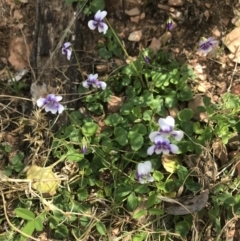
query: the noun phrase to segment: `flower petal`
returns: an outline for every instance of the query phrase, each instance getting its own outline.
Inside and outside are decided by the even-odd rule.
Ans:
[[[104,90],[106,89],[107,84],[105,82],[101,81],[98,82],[101,89]]]
[[[63,97],[61,96],[55,96],[55,98],[56,102],[57,102],[61,101]]]
[[[71,43],[69,42],[67,42],[63,44],[63,48],[65,49],[71,46]]]
[[[95,20],[97,21],[101,21],[106,17],[107,13],[106,11],[102,11],[98,10],[94,17]]]
[[[39,98],[36,103],[38,104],[36,105],[40,108],[44,106],[45,104],[45,100],[47,99],[43,98]]]
[[[154,179],[150,174],[147,178],[148,183],[149,182],[153,182],[154,180]]]
[[[95,20],[91,20],[88,22],[88,26],[91,30],[95,30],[98,25],[98,22],[94,21]]]
[[[70,60],[71,59],[72,51],[68,49],[66,49],[66,51],[67,59]]]
[[[82,83],[83,87],[88,88],[89,88],[89,83],[87,81],[83,81]]]
[[[152,163],[150,161],[146,161],[142,164],[144,164],[145,170],[146,173],[150,173],[152,170]]]
[[[184,135],[183,131],[179,131],[181,130],[177,131],[172,131],[171,135],[173,136],[175,140],[180,141],[182,140],[180,139],[182,139]]]
[[[146,168],[144,163],[139,163],[137,167],[137,175],[140,176],[148,174],[149,172],[146,171]]]
[[[103,22],[99,22],[98,27],[99,34],[100,33],[104,32],[103,33],[103,34],[107,34],[106,33],[108,29],[108,25],[107,24]]]
[[[58,107],[55,105],[45,105],[45,111],[47,112],[51,112],[52,114],[56,114],[58,110]]]
[[[65,109],[63,105],[59,104],[58,107],[58,113],[61,114],[64,110]]]
[[[161,135],[158,131],[154,131],[149,134],[149,138],[153,143],[154,141],[154,140],[157,135]]]
[[[179,149],[175,144],[170,144],[169,147],[170,147],[170,151],[175,154],[178,153]]]
[[[155,150],[155,146],[154,145],[152,146],[147,149],[147,153],[148,155],[152,155],[153,154]]]
[[[165,151],[166,152],[168,150],[163,150],[162,148],[159,148],[155,150],[156,155],[157,154],[160,154],[164,152]],[[170,151],[168,151],[168,152],[169,152]]]

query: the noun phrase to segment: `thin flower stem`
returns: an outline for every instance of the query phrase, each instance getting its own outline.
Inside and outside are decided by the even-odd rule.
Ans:
[[[112,31],[113,34],[119,44],[127,58],[131,58],[130,57],[128,53],[122,43],[119,37],[113,29],[111,25],[107,19],[105,17],[105,20]],[[136,73],[139,77],[140,80],[143,87],[146,87],[143,81],[143,79],[141,73],[140,74],[136,67],[133,61],[130,62],[130,63],[133,67]]]

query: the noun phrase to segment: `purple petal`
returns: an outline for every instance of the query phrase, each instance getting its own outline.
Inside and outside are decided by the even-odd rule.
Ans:
[[[64,110],[64,106],[60,104],[58,104],[58,113],[61,114]]]
[[[56,102],[57,102],[61,101],[63,97],[61,96],[55,96],[55,98]]]
[[[58,110],[58,106],[54,105],[46,105],[45,108],[46,113],[47,112],[51,112],[52,114],[56,114]]]
[[[65,48],[65,49],[71,46],[71,43],[69,42],[67,42],[63,44],[63,48]]]

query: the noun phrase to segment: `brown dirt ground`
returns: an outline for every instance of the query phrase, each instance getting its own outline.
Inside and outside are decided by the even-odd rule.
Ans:
[[[20,94],[22,97],[38,99],[40,89],[32,96],[30,92],[30,85],[35,84],[36,88],[40,88],[44,82],[48,91],[63,94],[69,108],[79,109],[81,105],[77,98],[77,88],[85,76],[94,69],[98,70],[101,76],[105,76],[111,73],[116,67],[115,63],[125,63],[125,59],[112,59],[108,61],[101,59],[98,54],[96,45],[102,36],[88,29],[87,24],[90,17],[83,16],[81,12],[75,16],[76,8],[70,5],[66,5],[63,0],[46,1],[2,0],[0,4],[0,83],[1,87],[6,86],[10,70],[13,75],[23,69],[28,69],[29,73],[25,79],[26,86]],[[167,36],[168,42],[163,46],[173,53],[178,60],[185,61],[194,68],[200,66],[204,72],[198,74],[193,86],[196,93],[205,94],[211,97],[213,101],[218,101],[221,95],[226,92],[231,80],[233,80],[233,90],[238,88],[240,70],[238,66],[232,74],[236,64],[227,58],[228,50],[223,48],[217,59],[204,57],[196,54],[196,48],[200,38],[213,36],[219,40],[235,27],[231,22],[234,15],[233,8],[239,8],[240,2],[231,0],[189,0],[184,2],[183,6],[173,7],[176,27],[171,31],[171,36]],[[106,0],[106,6],[109,21],[118,31],[120,36],[124,43],[129,54],[133,57],[137,56],[140,49],[148,47],[154,38],[160,39],[166,32],[166,21],[171,13],[163,7],[169,7],[167,1],[163,0],[157,1],[125,0],[124,5],[119,1]],[[7,141],[14,145],[13,151],[17,151],[21,147],[25,147],[21,137],[24,131],[29,132],[29,130],[20,131],[20,127],[14,121],[17,112],[26,117],[31,114],[32,103],[1,97],[0,116],[1,129],[0,142]],[[61,44],[66,41],[72,41],[77,55],[69,62],[61,53]],[[132,42],[128,40],[129,34],[136,30],[142,30],[142,39],[138,42]],[[141,17],[131,18],[123,12],[135,7],[140,8]],[[1,96],[9,94],[7,88],[1,88],[0,92]],[[62,115],[60,124],[67,123],[67,117]],[[82,74],[78,71],[76,56],[82,68]],[[28,155],[34,155],[32,149]],[[163,5],[159,9],[158,4]],[[199,88],[200,82],[203,88]]]

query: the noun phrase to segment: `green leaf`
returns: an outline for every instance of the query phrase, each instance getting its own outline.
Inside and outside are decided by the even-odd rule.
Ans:
[[[69,237],[69,232],[68,227],[63,224],[61,224],[57,226],[54,234],[54,237],[58,239],[61,239]]]
[[[148,198],[146,205],[148,209],[149,208],[156,204],[160,202],[160,200],[156,197],[158,196],[157,193],[153,192]]]
[[[128,186],[124,187],[120,187],[116,188],[115,196],[118,201],[123,199],[125,197],[132,191],[132,187],[131,186]]]
[[[175,227],[175,232],[179,234],[180,234],[181,237],[186,237],[190,229],[190,226],[188,222],[184,221],[181,221],[177,223]]]
[[[98,50],[98,52],[101,58],[106,59],[110,59],[112,57],[112,53],[108,50],[106,49],[108,48],[105,47],[101,48]]]
[[[100,221],[96,223],[96,227],[98,232],[102,235],[105,235],[106,233],[106,228],[104,224]]]
[[[145,208],[144,210],[140,210],[135,213],[134,212],[133,218],[136,219],[137,219],[147,214],[147,210]]]
[[[80,188],[79,190],[78,188],[77,195],[79,201],[83,201],[87,199],[89,194],[88,195],[88,190],[84,188]]]
[[[14,210],[17,216],[26,220],[33,221],[35,217],[34,213],[31,211],[27,209],[21,208],[17,208]]]
[[[69,161],[71,161],[78,162],[84,159],[84,155],[83,153],[79,153],[78,151],[73,150],[69,150],[66,155],[67,155],[68,162]]]
[[[189,121],[194,115],[194,114],[193,110],[189,109],[190,108],[186,108],[182,110],[178,113],[178,116],[179,120],[184,121]]]
[[[193,94],[192,90],[188,87],[184,88],[178,95],[178,99],[182,101],[188,101],[192,99],[193,98]]]
[[[143,112],[143,120],[148,121],[150,121],[151,120],[153,115],[152,110],[147,110]]]
[[[141,134],[134,132],[130,131],[128,135],[128,137],[130,141],[131,147],[133,151],[137,151],[138,150],[142,147],[144,139],[143,138]]]
[[[161,181],[164,177],[164,176],[160,171],[156,171],[156,169],[153,173],[153,177],[155,181]]]
[[[35,227],[34,222],[34,220],[30,220],[32,221],[28,221],[24,227],[23,225],[23,228],[21,230],[22,232],[30,236],[32,235]],[[28,239],[24,236],[21,236],[21,237],[20,241],[24,241]]]
[[[127,136],[128,134],[126,130],[121,127],[115,127],[114,130],[114,135],[116,136],[115,140],[122,146],[125,146],[128,142]]]
[[[146,126],[141,123],[139,124],[135,124],[132,129],[133,132],[136,132],[142,135],[146,135],[147,134],[147,130]]]
[[[97,131],[98,129],[98,125],[96,123],[90,122],[88,122],[84,124],[82,128],[82,132],[84,136],[85,135],[87,137],[93,136]]]
[[[172,93],[167,95],[167,97],[165,99],[165,106],[168,108],[172,108],[176,106],[177,102],[178,101],[176,92],[174,92]]]
[[[133,211],[137,208],[138,204],[138,199],[134,192],[130,192],[132,193],[128,196],[127,201],[127,207],[129,211]]]
[[[151,208],[148,210],[150,215],[155,215],[159,216],[164,214],[164,211],[158,208]]]
[[[134,189],[135,192],[140,194],[149,193],[149,188],[145,185],[139,184],[135,184]]]
[[[105,120],[105,124],[111,126],[117,126],[119,124],[124,122],[123,117],[115,113],[113,114],[108,115],[106,119]]]
[[[42,231],[43,229],[43,220],[39,217],[37,217],[34,221],[34,226],[37,231]]]

